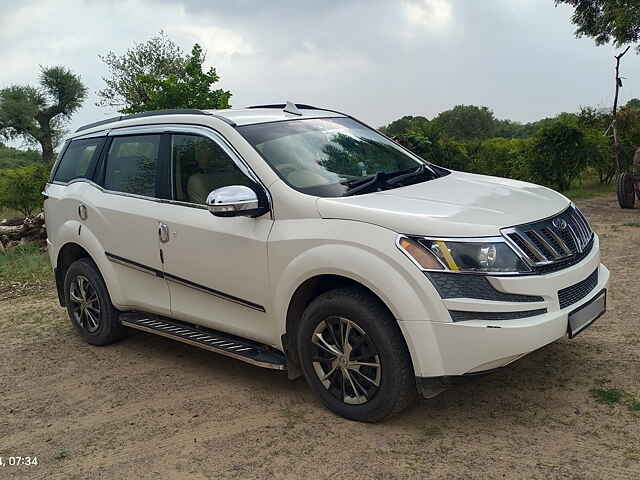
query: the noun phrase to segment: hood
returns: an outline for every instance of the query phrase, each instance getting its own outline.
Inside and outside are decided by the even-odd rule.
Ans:
[[[520,181],[459,172],[453,172],[447,176],[409,186],[373,193],[341,198],[320,198],[317,202],[319,214],[324,218],[352,220],[375,224],[405,234],[448,237],[490,236],[499,235],[502,228],[530,222],[554,215],[568,207],[570,202],[566,197],[548,188]]]

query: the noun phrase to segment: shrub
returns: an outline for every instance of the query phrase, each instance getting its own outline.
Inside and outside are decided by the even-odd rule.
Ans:
[[[426,137],[417,135],[404,135],[395,138],[397,141],[417,155],[434,164],[455,170],[468,171],[472,168],[471,162],[463,143],[448,139],[442,138],[431,140]]]
[[[515,139],[493,138],[478,143],[473,152],[473,171],[488,175],[523,180],[527,180],[530,178],[528,157],[530,152],[529,141],[525,139]]]
[[[0,207],[16,210],[20,212],[25,216],[30,216],[36,211],[42,208],[43,200],[42,192],[47,181],[48,171],[48,167],[43,164],[11,169],[3,169],[0,178]]]
[[[592,152],[592,146],[587,139],[584,131],[573,122],[567,119],[558,119],[542,127],[535,135],[530,150],[530,172],[533,181],[562,190],[568,190],[573,182],[585,169],[589,163],[589,156]]]

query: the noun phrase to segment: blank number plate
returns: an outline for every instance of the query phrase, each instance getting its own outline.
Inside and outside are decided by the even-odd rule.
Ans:
[[[588,327],[606,311],[606,290],[603,290],[588,303],[575,310],[568,315],[568,334],[569,338],[573,338],[583,330]]]

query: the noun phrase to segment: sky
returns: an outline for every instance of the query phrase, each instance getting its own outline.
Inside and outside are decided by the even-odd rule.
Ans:
[[[214,65],[221,78],[219,87],[231,90],[233,106],[290,101],[337,109],[350,113],[376,128],[404,115],[423,115],[429,118],[458,104],[486,105],[499,117],[526,122],[568,111],[575,111],[582,105],[605,107],[612,105],[615,50],[609,46],[596,47],[591,38],[575,39],[569,7],[554,7],[554,0],[297,0],[268,1],[252,0],[217,1],[213,0],[0,0],[0,88],[14,84],[36,84],[40,66],[65,65],[81,76],[91,94],[69,125],[70,129],[117,114],[114,110],[95,106],[97,90],[103,88],[106,69],[98,56],[111,50],[119,54],[163,30],[187,52],[197,41],[207,52],[207,65]],[[623,61],[624,86],[621,101],[640,96],[640,57],[631,52]]]

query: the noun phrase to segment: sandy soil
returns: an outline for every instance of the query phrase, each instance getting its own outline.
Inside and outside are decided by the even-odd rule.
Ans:
[[[494,375],[448,391],[432,400],[421,400],[406,413],[383,424],[371,425],[348,422],[329,413],[316,401],[303,381],[289,382],[283,373],[262,369],[155,336],[139,333],[114,346],[99,348],[86,345],[75,335],[52,290],[0,301],[0,400],[0,457],[38,455],[38,467],[0,467],[0,478],[69,479],[107,479],[168,478],[182,479],[347,478],[591,478],[640,478],[640,414],[623,403],[612,405],[597,403],[590,391],[594,388],[618,388],[640,401],[640,342],[638,294],[640,290],[640,228],[622,224],[640,221],[640,210],[621,211],[611,196],[578,202],[601,236],[604,261],[612,271],[608,313],[575,340],[562,340],[534,353]]]

